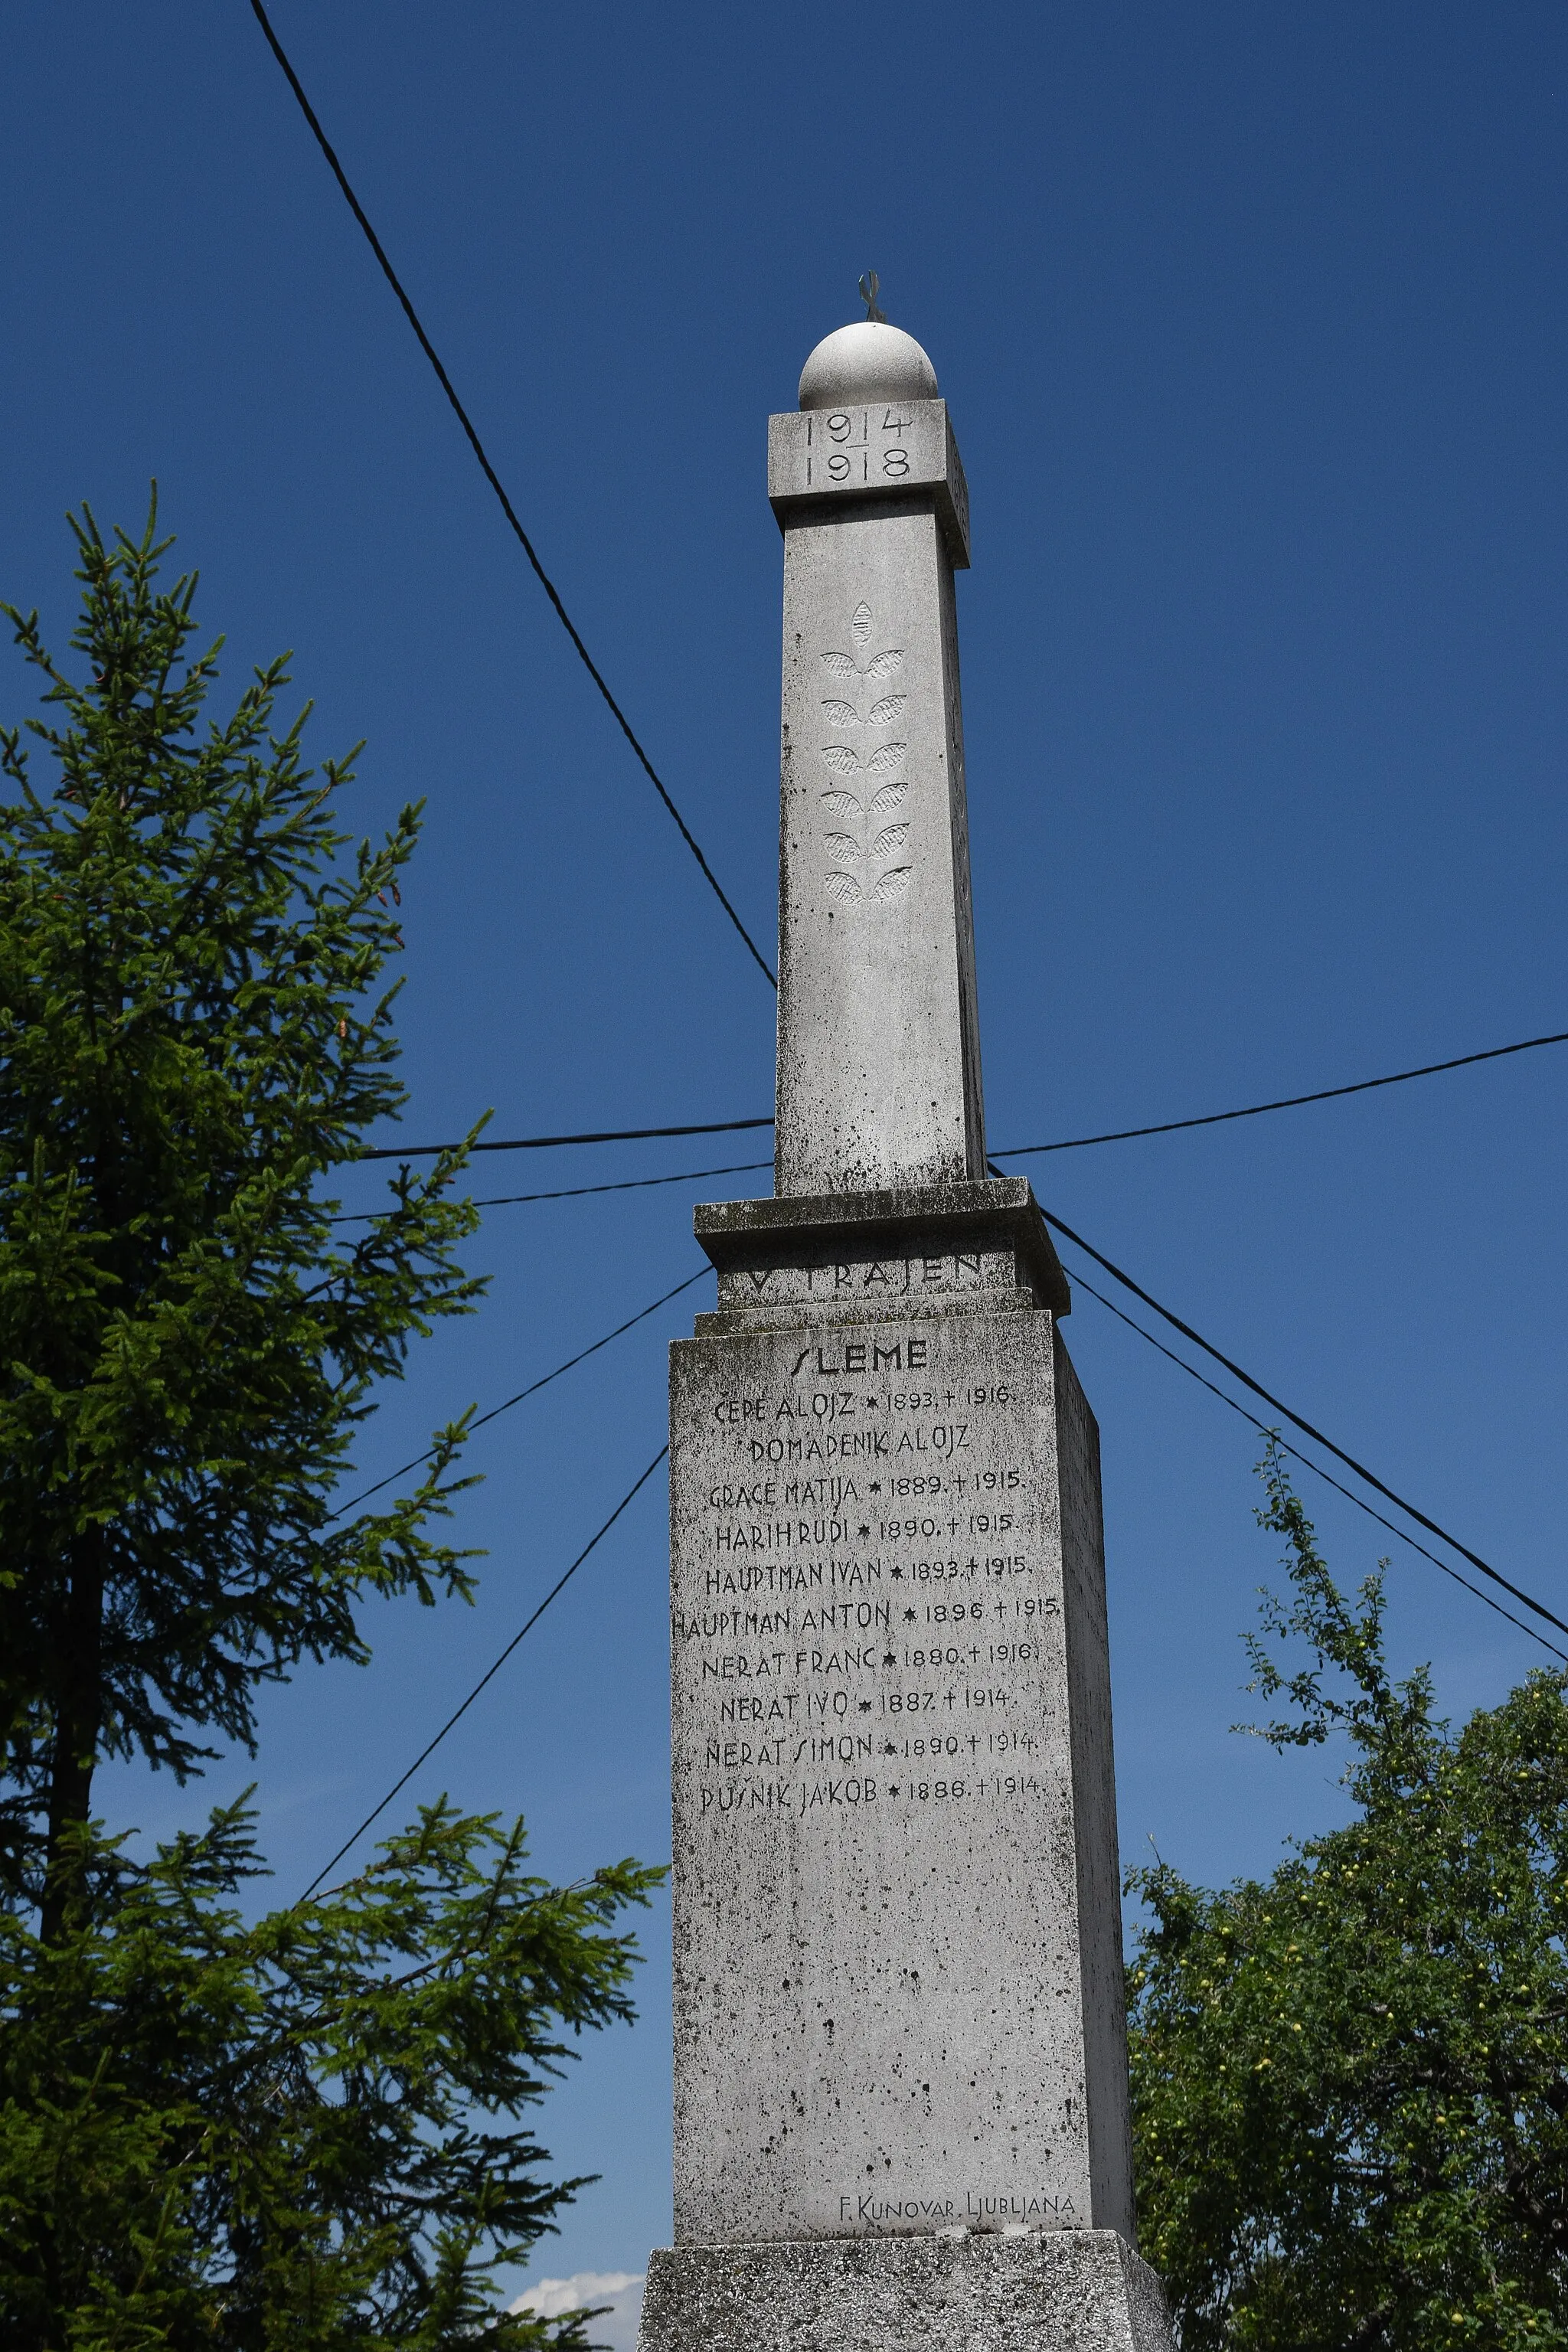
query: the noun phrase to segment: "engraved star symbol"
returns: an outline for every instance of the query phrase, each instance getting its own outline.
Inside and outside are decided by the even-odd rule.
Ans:
[[[890,1570],[891,1577],[895,1580],[901,1580],[903,1573],[902,1567],[894,1564]]]
[[[889,1794],[895,1798],[900,1794],[899,1784],[890,1784]]]
[[[868,1490],[871,1494],[879,1495],[881,1491],[880,1482],[870,1482]]]
[[[893,1755],[897,1753],[896,1745],[890,1741],[884,1744],[883,1754],[888,1755]]]
[[[882,1662],[885,1666],[891,1666],[897,1664],[895,1654],[886,1653]]]
[[[871,1712],[872,1703],[869,1699],[863,1699],[858,1703],[860,1712]]]
[[[904,1622],[912,1622],[916,1621],[916,1612],[911,1608],[907,1608],[904,1612]]]
[[[858,1537],[863,1538],[868,1537],[870,1531],[868,1524],[861,1524],[858,1531]]]

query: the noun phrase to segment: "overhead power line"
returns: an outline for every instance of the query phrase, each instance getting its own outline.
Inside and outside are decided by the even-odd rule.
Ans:
[[[773,1126],[774,1119],[771,1116],[715,1122],[590,1132],[499,1140],[479,1140],[467,1147],[470,1152],[505,1151],[733,1132]],[[359,1154],[359,1160],[405,1160],[434,1156],[465,1148],[458,1143],[419,1147],[379,1147]]]
[[[473,1201],[472,1207],[480,1208],[566,1199],[695,1181],[731,1173],[752,1172],[773,1167],[773,1160],[757,1163],[742,1163],[640,1179],[540,1192],[516,1196],[497,1196]],[[371,1222],[384,1212],[347,1213],[329,1218],[326,1223]]]
[[[575,650],[733,927],[771,985],[776,988],[776,977],[721,885],[700,845],[588,650],[519,517],[445,366],[352,185],[270,22],[262,0],[251,0],[252,11],[329,166],[434,372],[508,522]]]
[[[1392,1074],[1225,1111],[1026,1147],[994,1148],[991,1156],[997,1159],[1040,1154],[1157,1135],[1236,1120],[1372,1090],[1568,1041],[1568,1032],[1539,1036]],[[773,1126],[771,1116],[735,1120],[479,1142],[468,1148],[475,1151],[528,1150],[738,1131]],[[418,1147],[380,1147],[359,1155],[359,1160],[410,1160],[463,1149],[458,1142]],[[557,1197],[542,1194],[512,1197],[522,1199]]]
[[[1568,1033],[1556,1033],[1382,1076],[1234,1109],[1123,1130],[996,1151],[994,1157],[1005,1158],[1039,1154],[1162,1134],[1230,1121],[1378,1088],[1543,1046],[1568,1042]]]
[[[438,1747],[632,1502],[668,1453],[668,1442],[654,1458],[444,1725],[312,1880],[294,1907],[310,1896]]]
[[[1073,1282],[1173,1364],[1359,1509],[1489,1607],[1568,1664],[1568,1654],[1447,1563],[1279,1435],[1277,1430],[1258,1418],[1111,1301],[1075,1266],[1067,1268]]]
[[[1255,1380],[1053,1213],[1043,1211],[1047,1223],[1236,1378],[1399,1508],[1457,1551],[1485,1576],[1562,1633],[1568,1633],[1568,1625],[1406,1500]],[[438,1731],[317,1874],[298,1901],[303,1903],[340,1863],[450,1732],[620,1517],[668,1454],[665,1444]],[[1282,1449],[1474,1595],[1562,1659],[1568,1654],[1521,1621],[1296,1448],[1279,1438]],[[1073,1277],[1111,1313],[1266,1436],[1277,1433],[1121,1310],[1075,1269]],[[688,1288],[710,1269],[706,1267],[473,1424],[477,1428],[531,1393]],[[392,1476],[422,1465],[427,1454]]]
[[[539,1391],[644,1320],[712,1271],[706,1264],[682,1282],[509,1399],[468,1424],[469,1435]],[[410,1472],[422,1467],[432,1459],[436,1449],[432,1447],[329,1514],[328,1523],[344,1516]]]
[[[1455,1550],[1484,1576],[1560,1632],[1568,1634],[1568,1622],[1511,1581],[1438,1523],[1406,1500],[1354,1457],[1270,1391],[1180,1318],[1163,1306],[1126,1273],[1049,1211],[1041,1210],[1047,1223],[1090,1257],[1117,1282],[1218,1363],[1248,1389],[1416,1523]]]

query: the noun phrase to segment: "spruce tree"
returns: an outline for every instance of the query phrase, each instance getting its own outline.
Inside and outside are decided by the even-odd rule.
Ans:
[[[103,538],[87,510],[75,529],[82,595],[68,660],[47,650],[36,615],[4,607],[43,687],[41,715],[0,737],[8,796],[0,805],[0,2340],[16,2352],[150,2347],[517,2347],[579,2340],[582,2326],[502,2312],[496,2275],[522,2258],[574,2186],[541,2177],[543,2154],[520,2122],[583,2029],[626,2016],[634,1946],[614,1923],[656,1875],[627,1862],[561,1890],[528,1874],[522,1831],[434,1805],[346,1885],[257,1920],[245,1886],[263,1870],[247,1806],[227,1807],[148,1858],[94,1814],[94,1772],[104,1758],[140,1759],[185,1782],[216,1754],[255,1743],[258,1689],[306,1661],[368,1658],[363,1608],[376,1596],[467,1596],[473,1558],[446,1538],[465,1421],[437,1430],[426,1467],[384,1507],[338,1512],[336,1493],[379,1391],[437,1319],[472,1310],[481,1288],[458,1258],[477,1216],[453,1192],[464,1150],[395,1174],[377,1213],[345,1228],[332,1183],[403,1106],[387,966],[402,948],[399,881],[419,835],[413,805],[379,845],[353,844],[336,816],[354,758],[305,764],[302,714],[279,726],[282,662],[258,671],[226,718],[210,714],[221,643],[197,649],[194,574],[162,586],[155,509],[142,535]]]

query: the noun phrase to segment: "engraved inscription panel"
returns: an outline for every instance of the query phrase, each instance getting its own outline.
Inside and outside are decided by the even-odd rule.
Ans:
[[[693,2242],[952,2228],[1090,2226],[1051,1319],[1043,1312],[900,1322],[895,1315],[820,1331],[707,1339],[674,1349],[672,1385],[672,1653],[675,1796],[678,2236]]]
[[[911,463],[911,451],[917,443],[935,437],[928,430],[922,433],[921,415],[929,404],[878,404],[874,407],[826,412],[806,412],[800,420],[804,431],[797,460],[804,458],[804,489],[813,491],[899,486],[935,470],[924,448],[920,451],[926,464]]]
[[[769,419],[769,497],[781,516],[799,500],[838,497],[887,496],[922,489],[934,491],[953,563],[963,569],[969,563],[969,504],[966,482],[944,401],[936,399],[890,404],[880,403],[841,410],[779,413]]]
[[[992,1291],[1014,1292],[1020,1284],[1016,1254],[1012,1247],[963,1250],[941,1249],[859,1256],[823,1255],[784,1265],[723,1269],[719,1276],[719,1307],[727,1312],[810,1304],[879,1308],[893,1305]]]

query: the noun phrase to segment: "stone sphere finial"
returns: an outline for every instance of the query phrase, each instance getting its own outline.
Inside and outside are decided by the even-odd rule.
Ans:
[[[895,402],[931,399],[938,395],[938,380],[927,354],[911,336],[882,320],[868,319],[842,327],[821,341],[808,357],[800,378],[798,405],[804,411],[853,406],[879,401]]]

